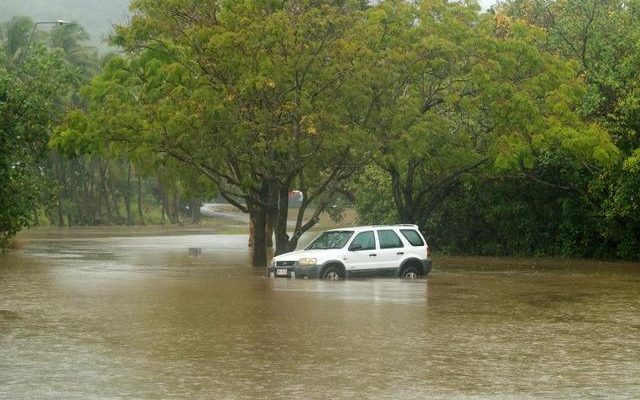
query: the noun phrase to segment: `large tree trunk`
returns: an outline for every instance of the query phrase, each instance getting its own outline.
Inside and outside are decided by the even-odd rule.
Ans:
[[[274,214],[268,212],[266,218],[266,230],[265,234],[266,242],[266,246],[271,249],[273,246],[274,220]],[[255,222],[253,218],[254,217],[250,217],[249,234],[248,247],[253,247],[255,240]]]
[[[249,223],[249,232],[248,247],[252,248],[254,246],[255,238],[255,223],[253,215],[250,212]]]
[[[178,197],[177,193],[174,193],[171,200],[172,218],[172,224],[178,224],[180,223],[179,212],[179,204]]]
[[[289,237],[287,230],[289,196],[288,187],[284,185],[280,185],[278,188],[277,196],[277,211],[275,214],[275,228],[276,244],[275,255],[283,254],[292,250],[289,245],[290,244]]]
[[[200,200],[194,199],[191,202],[192,223],[195,224],[199,223],[201,218],[200,211],[201,204]]]
[[[274,230],[273,217],[271,213],[267,213],[265,239],[266,237],[266,245],[269,249],[273,247],[273,236]],[[255,238],[255,224],[254,219],[250,217],[249,235],[248,246],[250,248],[254,246]]]
[[[253,232],[252,266],[257,267],[267,267],[267,244],[266,235],[267,215],[266,208],[261,205],[253,204],[255,205],[250,206],[250,217],[253,222],[254,227]]]
[[[268,248],[273,248],[274,244],[273,238],[274,234],[274,229],[277,224],[276,220],[278,211],[277,207],[278,199],[278,190],[279,186],[274,182],[270,182],[269,185],[267,215],[267,223],[266,228],[267,244]]]
[[[268,248],[272,248],[274,244],[273,241],[274,226],[273,221],[272,212],[268,212],[267,214],[266,229],[266,244]]]
[[[257,267],[267,267],[267,223],[269,211],[269,182],[263,181],[259,189],[254,193],[254,197],[247,196],[245,199],[250,216],[250,218],[253,223],[253,241],[252,266]]]

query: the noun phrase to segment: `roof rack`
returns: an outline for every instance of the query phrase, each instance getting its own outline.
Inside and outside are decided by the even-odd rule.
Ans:
[[[327,229],[332,231],[337,230],[355,229],[364,228],[370,228],[391,227],[409,227],[417,229],[419,229],[419,226],[415,224],[376,224],[372,225],[366,225],[352,226]]]

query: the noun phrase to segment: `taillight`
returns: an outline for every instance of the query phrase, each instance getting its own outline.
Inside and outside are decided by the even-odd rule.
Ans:
[[[431,255],[431,248],[427,245],[426,244],[427,250],[427,256],[430,257]]]

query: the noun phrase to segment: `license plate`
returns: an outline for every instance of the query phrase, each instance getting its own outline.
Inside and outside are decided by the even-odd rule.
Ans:
[[[277,269],[276,271],[276,275],[281,276],[286,276],[288,274],[288,270],[286,269]]]

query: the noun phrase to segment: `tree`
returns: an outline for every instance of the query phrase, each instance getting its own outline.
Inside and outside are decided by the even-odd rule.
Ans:
[[[52,126],[60,116],[62,110],[56,107],[56,100],[63,98],[74,77],[58,52],[52,52],[34,43],[27,49],[28,41],[24,39],[27,26],[33,26],[28,19],[17,18],[2,26],[0,38],[0,54],[4,55],[0,64],[0,248],[5,248],[9,239],[22,228],[33,223],[35,213],[39,205],[46,185],[43,179],[47,150],[47,144]]]
[[[33,21],[27,17],[22,16],[12,18],[9,22],[5,23],[0,30],[0,37],[2,41],[3,66],[8,69],[13,69],[16,65],[22,56],[27,50],[27,46],[30,34],[33,27]]]
[[[126,48],[132,58],[114,60],[88,91],[92,109],[104,117],[89,118],[91,127],[80,133],[91,134],[93,128],[107,139],[132,149],[143,148],[161,157],[171,157],[207,176],[229,202],[250,215],[256,226],[253,265],[266,265],[266,227],[268,218],[273,218],[276,235],[276,254],[291,250],[301,235],[318,221],[318,216],[330,202],[333,195],[367,160],[371,141],[352,119],[353,111],[362,105],[350,94],[357,90],[355,60],[360,49],[351,34],[363,4],[349,2],[297,1],[284,3],[255,1],[233,2],[216,1],[194,2],[184,0],[168,2],[135,1],[132,5],[135,14],[129,25],[116,28],[113,42]],[[292,236],[287,235],[288,191],[295,188],[305,192]],[[305,214],[312,202],[315,208],[312,216],[305,222]]]
[[[581,174],[583,191],[590,193],[585,198],[585,209],[598,214],[601,220],[593,234],[601,236],[610,248],[617,249],[612,255],[637,258],[640,253],[640,227],[637,221],[624,211],[625,207],[615,206],[622,197],[631,202],[630,208],[638,206],[638,197],[626,196],[634,182],[628,171],[632,168],[637,150],[640,146],[638,116],[640,92],[638,88],[638,46],[640,35],[640,4],[636,1],[606,0],[581,1],[571,0],[555,1],[520,0],[508,2],[498,10],[504,20],[517,19],[546,31],[537,43],[540,48],[576,62],[587,87],[579,108],[583,116],[605,127],[622,154],[618,161],[603,169],[583,169]]]
[[[53,144],[50,156],[48,170],[51,180],[56,182],[57,206],[55,211],[56,218],[52,220],[60,226],[64,226],[64,218],[66,214],[68,225],[79,225],[92,224],[102,219],[95,213],[100,210],[91,199],[91,195],[87,192],[92,189],[94,169],[98,170],[97,175],[104,180],[106,168],[99,168],[106,163],[77,155],[73,152],[65,153]],[[99,68],[99,60],[95,48],[87,45],[89,37],[84,28],[75,23],[69,23],[53,27],[49,34],[47,43],[51,48],[60,51],[69,67],[73,69],[76,76],[73,87],[68,92],[66,97],[58,107],[73,108],[82,106],[79,96],[80,87],[88,82],[91,77],[96,74]],[[48,210],[53,214],[53,207],[47,206]]]
[[[59,48],[63,50],[65,58],[69,64],[79,68],[83,73],[83,77],[88,77],[96,73],[98,68],[98,59],[95,48],[86,44],[89,39],[89,36],[83,27],[75,23],[67,23],[53,28],[50,34],[50,40],[52,48]]]
[[[483,38],[477,28],[479,11],[478,6],[467,6],[439,1],[424,1],[413,4],[402,1],[385,1],[369,10],[371,23],[366,34],[372,59],[369,90],[372,94],[368,115],[363,120],[368,130],[376,133],[381,146],[375,157],[377,167],[388,174],[390,191],[399,222],[416,223],[424,227],[427,218],[455,186],[462,175],[477,168],[486,162],[480,130],[471,124],[466,115],[471,103],[466,99],[473,95],[472,78],[475,58],[474,49],[482,45]],[[376,222],[376,216],[362,210],[365,221]],[[370,189],[365,179],[362,192],[365,198]]]
[[[457,191],[467,175],[472,172],[499,173],[564,190],[578,191],[583,188],[572,187],[570,182],[547,178],[536,173],[549,152],[560,154],[566,163],[587,164],[596,168],[615,160],[618,151],[600,126],[582,120],[576,111],[585,88],[571,64],[537,49],[538,32],[518,23],[500,27],[488,16],[481,17],[476,6],[436,1],[421,1],[413,6],[400,1],[386,1],[372,11],[385,20],[377,34],[370,35],[380,67],[373,91],[378,93],[374,104],[377,112],[371,129],[378,129],[384,145],[376,157],[377,166],[388,174],[388,183],[399,221],[418,224],[425,229],[427,221],[448,196]],[[364,191],[371,190],[380,195],[371,185],[364,185]],[[365,219],[374,222],[365,212]]]

